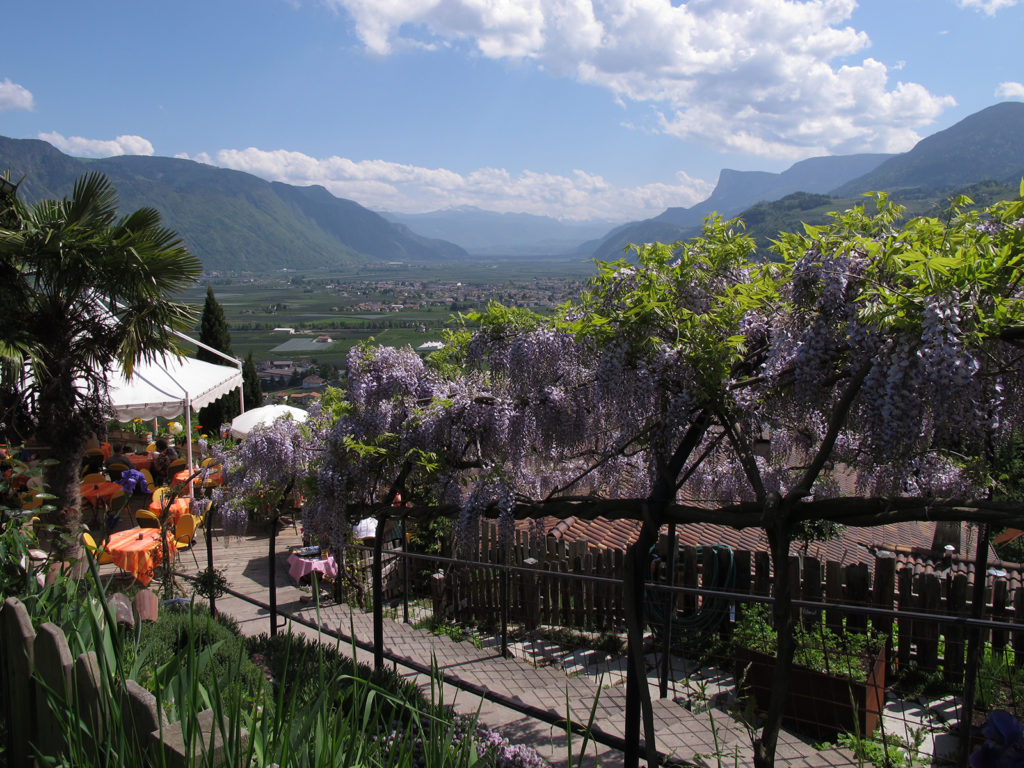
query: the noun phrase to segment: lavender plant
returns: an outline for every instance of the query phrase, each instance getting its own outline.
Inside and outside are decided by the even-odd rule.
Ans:
[[[282,503],[286,494],[292,491],[308,471],[311,455],[311,443],[300,424],[286,415],[267,426],[259,426],[252,430],[238,446],[224,454],[222,460],[223,484],[214,491],[214,502],[219,505],[225,532],[242,532],[250,522],[264,523],[272,519]]]

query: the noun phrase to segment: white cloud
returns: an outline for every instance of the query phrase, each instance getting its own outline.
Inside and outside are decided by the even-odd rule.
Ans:
[[[679,173],[675,184],[658,183],[635,187],[616,187],[602,177],[578,170],[567,176],[527,171],[514,175],[504,169],[483,168],[464,174],[441,168],[428,168],[380,160],[357,161],[337,156],[321,159],[286,150],[267,151],[249,147],[243,150],[226,149],[211,155],[204,153],[191,158],[200,162],[247,172],[268,179],[300,186],[321,185],[337,196],[354,200],[371,209],[407,212],[423,212],[465,205],[501,212],[524,212],[572,220],[599,218],[623,221],[655,215],[670,206],[689,206],[706,198],[714,187],[708,182]]]
[[[139,136],[131,135],[121,135],[112,140],[89,139],[81,137],[65,137],[58,132],[38,133],[38,138],[51,144],[62,151],[73,156],[88,157],[107,157],[121,155],[154,155],[154,147],[149,141]]]
[[[30,111],[34,109],[35,105],[32,93],[22,86],[13,82],[8,78],[4,78],[0,83],[0,111],[17,109]]]
[[[990,15],[994,15],[998,10],[1016,5],[1020,0],[957,0],[959,6],[965,8],[976,8]]]
[[[1017,99],[1024,100],[1024,83],[1009,81],[999,84],[994,94],[996,98],[1005,99]]]
[[[550,73],[606,88],[618,100],[650,103],[660,114],[663,131],[717,148],[789,159],[830,152],[908,150],[920,137],[917,132],[955,102],[914,83],[889,84],[890,69],[871,58],[838,65],[871,45],[867,34],[848,25],[857,0],[701,0],[677,5],[663,0],[325,0],[349,13],[366,49],[381,56],[407,45],[464,43],[475,46],[480,55],[496,59],[531,60]],[[993,8],[1014,0],[962,0]]]

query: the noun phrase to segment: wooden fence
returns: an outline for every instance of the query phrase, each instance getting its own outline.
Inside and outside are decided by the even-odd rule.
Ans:
[[[502,578],[508,578],[508,620],[531,628],[548,625],[600,631],[616,631],[624,628],[622,579],[624,552],[591,546],[585,540],[568,543],[549,537],[533,539],[519,531],[510,547],[501,546],[496,525],[483,524],[477,549],[466,558],[499,565],[504,561],[521,569],[504,576],[500,569],[468,564],[451,567],[445,575],[443,596],[435,600],[436,609],[462,622],[494,626],[500,621]],[[895,556],[879,556],[870,569],[867,564],[850,565],[800,556],[790,557],[789,570],[794,599],[837,606],[824,611],[827,627],[861,632],[869,626],[868,614],[841,609],[842,605],[861,606],[879,613],[870,616],[871,628],[893,638],[890,660],[901,667],[913,662],[924,671],[941,669],[946,680],[962,680],[965,665],[966,625],[948,620],[973,616],[973,575],[961,568],[946,571],[899,566]],[[674,583],[681,587],[715,589],[768,597],[771,593],[771,565],[768,553],[682,546],[678,551]],[[988,575],[980,618],[1013,624],[1024,616],[1024,591],[1019,582]],[[1014,664],[1024,667],[1024,630],[982,629],[982,638],[996,654],[1012,648]],[[708,607],[710,598],[687,592],[676,599],[676,618],[691,617]],[[667,537],[662,536],[651,570],[653,582],[667,583]],[[728,603],[719,632],[727,635],[743,607],[741,601]],[[898,611],[929,614],[933,619],[898,617]],[[649,606],[664,605],[662,598],[652,597]],[[566,578],[565,573],[598,578]],[[795,609],[797,619],[811,615]],[[897,611],[895,620],[883,611]]]
[[[35,765],[35,756],[58,758],[66,753],[68,735],[53,707],[82,720],[88,738],[96,739],[84,746],[98,758],[90,764],[99,764],[98,740],[103,738],[104,729],[114,726],[119,729],[119,738],[146,748],[153,756],[153,764],[173,767],[196,764],[196,756],[208,754],[208,765],[222,765],[224,756],[212,710],[199,713],[194,723],[168,722],[152,694],[130,679],[117,684],[116,691],[103,679],[96,651],[84,653],[73,659],[63,630],[50,622],[35,629],[23,604],[15,598],[8,598],[0,611],[0,641],[3,653],[2,686],[8,737],[6,765],[19,768]],[[111,707],[110,695],[120,697],[119,707]],[[121,718],[116,724],[111,722],[111,712],[118,712]]]

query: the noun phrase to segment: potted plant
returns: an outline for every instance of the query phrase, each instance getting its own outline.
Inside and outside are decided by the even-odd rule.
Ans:
[[[833,739],[843,731],[865,737],[873,733],[878,724],[885,700],[885,644],[883,636],[873,632],[847,631],[837,632],[827,628],[823,616],[819,615],[796,628],[796,649],[783,711],[784,722],[804,733],[819,739]],[[751,696],[761,710],[767,710],[772,690],[772,674],[776,658],[777,636],[766,604],[746,606],[742,618],[737,622],[733,638],[736,680],[740,681],[740,696],[745,692]]]

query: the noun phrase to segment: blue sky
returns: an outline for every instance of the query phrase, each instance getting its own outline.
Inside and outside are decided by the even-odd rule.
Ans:
[[[995,102],[1024,99],[1024,58],[1020,57],[1024,0],[521,0],[102,0],[90,3],[70,0],[6,1],[0,11],[5,32],[0,51],[0,135],[44,139],[71,155],[149,154],[185,157],[299,185],[318,184],[375,210],[421,212],[465,205],[573,219],[633,220],[706,199],[722,168],[779,171],[806,157],[866,151],[897,152]]]

